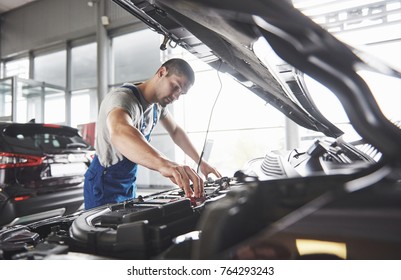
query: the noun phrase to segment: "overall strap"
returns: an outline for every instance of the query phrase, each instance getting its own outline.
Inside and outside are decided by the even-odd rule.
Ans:
[[[157,122],[157,106],[158,105],[154,104],[153,109],[153,121],[152,126],[147,136],[146,134],[145,137],[150,143],[151,139],[151,134],[155,125]]]
[[[158,105],[154,104],[153,109],[153,123],[151,128],[150,133],[152,132],[154,127],[157,122],[158,117],[157,110],[157,106]]]
[[[142,100],[140,98],[140,95],[137,88],[135,86],[131,85],[124,85],[121,87],[130,89],[134,94],[138,100],[138,101]],[[158,117],[157,112],[157,106],[158,105],[154,104],[153,111],[153,121],[151,129],[148,136],[149,136],[157,122]],[[142,135],[144,133],[145,125],[142,119],[141,127],[141,131]]]
[[[137,88],[135,86],[131,85],[125,85],[121,86],[121,87],[130,89],[134,94],[138,100],[139,102],[140,100],[140,95]]]

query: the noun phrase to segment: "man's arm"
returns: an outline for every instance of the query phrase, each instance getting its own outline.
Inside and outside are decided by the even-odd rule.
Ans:
[[[183,189],[188,197],[192,196],[193,193],[190,187],[190,183],[193,183],[194,192],[196,197],[199,197],[203,195],[203,181],[194,170],[188,166],[178,164],[169,160],[163,155],[149,144],[139,130],[132,126],[129,114],[123,108],[115,108],[107,115],[107,127],[109,131],[111,144],[122,154],[131,161],[153,170],[157,171],[169,179]]]
[[[176,144],[190,157],[197,163],[199,162],[200,156],[193,145],[185,131],[177,124],[170,114],[168,114],[163,119],[162,117],[161,122],[167,131],[174,142]],[[201,171],[206,178],[211,173],[218,177],[221,177],[221,175],[216,169],[209,165],[206,161],[202,160],[200,167]]]

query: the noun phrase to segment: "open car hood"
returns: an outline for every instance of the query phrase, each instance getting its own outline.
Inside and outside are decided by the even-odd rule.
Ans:
[[[290,1],[263,0],[250,0],[246,1],[226,0],[213,1],[209,0],[154,0],[150,1],[130,0],[112,0],[156,31],[166,37],[160,49],[178,44],[202,60],[220,71],[228,73],[261,98],[279,110],[296,123],[308,129],[321,132],[327,136],[338,138],[344,133],[325,118],[312,101],[303,79],[303,72],[325,85],[337,95],[356,131],[367,141],[379,149],[385,157],[397,157],[401,155],[401,134],[399,128],[390,122],[383,116],[368,87],[356,72],[357,65],[372,68],[357,55],[355,51],[338,40],[295,8]],[[254,52],[254,42],[263,39],[283,61],[280,65],[266,66]],[[397,76],[401,75],[392,69],[386,69]]]

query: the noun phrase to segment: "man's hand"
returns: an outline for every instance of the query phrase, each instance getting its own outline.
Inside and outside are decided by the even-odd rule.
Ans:
[[[205,177],[207,179],[209,174],[214,174],[217,178],[221,178],[222,176],[215,168],[209,165],[206,161],[202,160],[200,166],[200,170]]]
[[[170,179],[174,183],[178,185],[185,193],[187,197],[193,197],[193,196],[198,198],[204,196],[204,183],[202,179],[193,169],[186,165],[179,165],[170,161],[167,166],[162,167],[159,171],[162,175]],[[192,181],[193,191],[191,188],[191,183]]]

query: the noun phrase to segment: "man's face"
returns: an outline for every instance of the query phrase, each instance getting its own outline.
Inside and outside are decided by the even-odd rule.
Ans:
[[[185,75],[180,76],[174,75],[176,74],[171,75],[167,75],[167,70],[161,71],[160,76],[159,84],[157,90],[157,99],[159,104],[164,107],[178,99],[182,94],[186,94],[192,85],[188,80]]]

